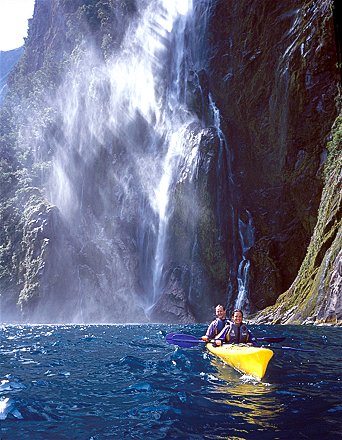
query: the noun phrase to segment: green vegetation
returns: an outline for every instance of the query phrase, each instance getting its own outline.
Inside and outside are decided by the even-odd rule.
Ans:
[[[261,5],[259,1],[241,0],[241,2],[218,2],[210,33],[214,49],[210,55],[208,70],[202,80],[221,112],[222,126],[233,152],[234,179],[242,203],[252,214],[256,229],[256,242],[248,257],[252,264],[253,300],[257,307],[272,304],[279,292],[288,288],[275,305],[260,315],[272,322],[338,322],[338,317],[330,303],[333,297],[333,281],[341,245],[341,160],[342,115],[337,118],[327,146],[325,140],[336,114],[334,99],[336,95],[334,57],[332,52],[333,26],[328,2],[308,1],[294,14],[283,1]],[[44,276],[53,247],[50,224],[56,209],[46,198],[45,188],[49,179],[56,145],[63,145],[63,101],[59,95],[66,76],[73,78],[74,67],[79,66],[90,48],[96,47],[96,63],[109,62],[120,48],[129,26],[129,18],[137,12],[138,0],[58,0],[54,2],[37,2],[40,15],[31,21],[23,55],[9,79],[9,91],[0,112],[0,293],[25,308],[44,294]],[[175,197],[171,239],[168,244],[172,262],[190,268],[194,246],[188,236],[195,237],[198,266],[218,292],[209,292],[214,296],[225,295],[229,270],[229,237],[220,238],[215,192],[219,186],[216,168],[218,141],[212,132],[201,146],[206,162],[197,179],[195,196],[186,180],[179,184]],[[99,157],[94,170],[94,187],[99,188],[108,163],[113,159],[110,154]],[[196,83],[188,85],[189,101],[202,117],[202,97]],[[294,283],[289,287],[296,275],[311,236],[311,242]],[[101,197],[97,197],[96,212],[101,214]],[[326,145],[327,158],[324,165],[320,157]],[[88,277],[95,282],[96,274],[89,271]],[[234,45],[227,44],[234,34]],[[218,206],[223,213],[228,206]],[[105,87],[100,99],[107,94]]]
[[[298,324],[303,322],[327,323],[342,324],[339,310],[335,308],[333,303],[337,293],[333,284],[333,280],[338,270],[338,258],[341,251],[342,231],[342,113],[340,113],[333,126],[330,140],[327,145],[328,155],[324,169],[325,183],[322,194],[321,202],[318,213],[317,223],[305,258],[302,264],[297,277],[291,288],[280,296],[275,305],[260,312],[258,319],[266,318],[274,323],[293,323]]]

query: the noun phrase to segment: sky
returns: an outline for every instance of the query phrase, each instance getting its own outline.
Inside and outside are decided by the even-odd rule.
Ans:
[[[0,0],[0,51],[6,51],[20,47],[24,44],[24,39],[27,35],[28,19],[32,17],[33,13],[35,0]]]

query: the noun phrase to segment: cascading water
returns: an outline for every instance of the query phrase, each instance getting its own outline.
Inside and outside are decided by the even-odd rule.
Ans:
[[[169,193],[170,187],[175,180],[175,171],[178,171],[178,167],[180,160],[184,155],[184,141],[186,126],[184,126],[180,131],[175,133],[169,141],[169,146],[164,163],[164,171],[155,195],[156,197],[156,204],[155,209],[158,214],[158,225],[157,242],[155,254],[155,262],[153,268],[153,295],[151,307],[154,305],[161,290],[161,282],[163,267],[165,244],[169,214]]]
[[[239,308],[246,312],[250,311],[249,310],[248,296],[249,284],[249,278],[250,262],[246,256],[246,252],[253,246],[254,242],[254,231],[252,217],[249,211],[246,211],[247,218],[246,223],[239,217],[238,225],[241,248],[242,248],[242,259],[239,264],[238,271],[238,293],[237,298],[235,304],[235,308]]]
[[[165,106],[165,112],[168,129],[164,144],[167,150],[162,167],[163,172],[152,203],[155,212],[158,216],[158,225],[152,277],[153,282],[152,287],[153,295],[147,313],[153,308],[162,292],[163,288],[163,276],[165,252],[169,220],[172,213],[172,206],[170,207],[170,194],[175,188],[177,182],[181,182],[183,177],[186,176],[193,180],[198,162],[197,160],[199,141],[194,143],[193,148],[189,150],[189,127],[193,124],[203,125],[205,121],[205,100],[198,77],[197,72],[203,71],[206,67],[206,45],[203,39],[210,13],[210,1],[199,2],[194,5],[188,5],[187,14],[183,14],[174,25],[169,38],[173,43],[173,60],[170,65],[170,81]],[[196,114],[188,108],[187,101],[187,84],[192,80],[200,92],[201,101],[200,122]],[[191,297],[191,287],[188,293]]]
[[[321,7],[315,2],[304,7],[282,4],[258,12],[258,2],[251,6],[251,14],[245,14],[245,4],[205,0],[159,0],[95,1],[37,0],[25,45],[25,53],[11,74],[1,117],[3,123],[3,231],[2,238],[1,314],[26,322],[137,322],[149,319],[176,322],[204,321],[208,319],[213,304],[226,300],[229,306],[248,307],[249,270],[252,263],[256,265],[251,277],[251,311],[274,302],[281,290],[293,281],[315,221],[322,181],[312,178],[319,161],[310,151],[319,152],[336,112],[331,99],[335,96],[336,74],[330,4]],[[316,131],[298,132],[298,118],[288,110],[298,104],[309,128],[311,119],[321,121]],[[246,235],[252,227],[243,203],[254,215],[258,242],[250,251],[246,250]],[[304,193],[306,180],[314,183],[314,196]],[[321,76],[315,67],[327,64],[327,75]],[[283,266],[290,254],[296,255],[291,266]],[[276,51],[268,47],[269,37],[277,42]],[[291,241],[292,231],[301,237],[297,244]],[[298,194],[305,205],[303,209],[295,202]],[[306,210],[314,214],[299,221]],[[292,188],[291,197],[286,196],[288,187]],[[266,272],[268,286],[262,286]]]
[[[230,251],[230,269],[227,290],[227,300],[228,308],[234,300],[234,307],[239,308],[248,313],[248,300],[249,278],[250,261],[246,257],[246,251],[254,244],[254,235],[251,215],[247,210],[246,212],[248,219],[245,224],[238,212],[242,210],[238,203],[233,176],[232,153],[229,148],[229,144],[221,128],[220,113],[211,95],[209,95],[209,100],[213,123],[217,131],[220,142],[219,145],[219,155],[217,176],[226,176],[227,181],[218,186],[217,205],[218,211],[219,227],[221,234],[225,234],[232,238],[232,245]],[[221,188],[228,188],[224,195],[228,197],[229,215],[230,219],[229,226],[223,224],[221,217],[221,209],[223,193]],[[226,166],[226,173],[221,169]],[[237,248],[239,243],[241,251]],[[239,258],[241,258],[240,262],[238,263]]]
[[[161,294],[168,223],[173,208],[170,204],[170,192],[180,177],[184,164],[195,168],[197,149],[188,147],[190,124],[202,125],[200,118],[187,107],[189,78],[205,67],[206,58],[203,49],[203,36],[209,9],[209,2],[195,2],[182,0],[173,2],[160,0],[139,2],[137,16],[130,22],[119,51],[111,61],[103,63],[92,48],[84,49],[59,94],[60,118],[60,135],[55,138],[55,156],[48,191],[49,198],[59,209],[79,244],[78,261],[76,270],[79,284],[75,292],[75,307],[79,309],[73,320],[89,320],[93,310],[101,309],[99,320],[108,320],[112,313],[126,321],[131,312],[124,310],[134,302],[134,314],[140,307],[148,315]]]
[[[231,259],[229,266],[229,275],[227,289],[227,303],[230,304],[233,298],[235,287],[237,261],[236,238],[236,206],[234,202],[235,193],[234,188],[234,184],[232,174],[232,155],[225,136],[221,128],[220,113],[211,95],[209,95],[209,100],[212,117],[212,122],[217,131],[219,139],[219,155],[217,163],[217,175],[221,177],[226,178],[226,182],[222,182],[222,184],[218,186],[217,203],[217,213],[220,235],[227,235],[232,237]],[[230,221],[227,225],[222,219],[222,211],[221,206],[228,205]],[[226,203],[222,202],[225,195],[228,199]],[[222,171],[226,166],[226,172]],[[227,187],[227,191],[225,194],[224,191]]]

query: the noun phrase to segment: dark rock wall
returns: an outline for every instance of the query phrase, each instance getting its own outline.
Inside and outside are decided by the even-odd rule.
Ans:
[[[342,254],[341,249],[342,235],[342,116],[340,113],[334,124],[331,137],[327,145],[328,157],[324,167],[324,186],[320,203],[317,222],[304,260],[297,276],[288,290],[280,296],[274,306],[269,307],[263,310],[254,318],[255,322],[283,323],[332,324],[342,325]]]
[[[217,2],[211,33],[211,43],[214,49],[210,67],[210,83],[223,118],[228,139],[233,146],[235,162],[235,178],[241,193],[241,204],[251,212],[255,228],[255,243],[248,256],[251,261],[251,294],[252,312],[271,304],[291,285],[303,260],[316,223],[323,182],[322,166],[326,153],[327,138],[337,113],[335,99],[338,92],[339,74],[333,16],[333,1],[316,1],[304,2],[291,0],[286,2],[261,1]]]
[[[164,272],[164,284],[163,293],[152,311],[152,317],[161,318],[167,322],[193,322],[209,319],[212,311],[212,305],[222,300],[222,293],[227,290],[230,255],[227,236],[221,229],[221,223],[229,222],[229,215],[219,202],[218,197],[221,182],[217,175],[217,163],[219,162],[220,140],[214,127],[202,129],[199,124],[190,129],[187,145],[190,153],[193,148],[199,148],[196,165],[192,167],[187,164],[182,164],[181,178],[177,183],[172,202],[173,207],[168,234],[167,246],[167,266]],[[229,178],[224,174],[224,181]]]

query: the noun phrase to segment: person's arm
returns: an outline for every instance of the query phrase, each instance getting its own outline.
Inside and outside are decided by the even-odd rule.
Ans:
[[[215,319],[208,327],[208,328],[205,335],[201,337],[201,339],[207,342],[214,337],[215,333],[215,321],[216,323]]]
[[[229,323],[228,325],[226,325],[220,333],[215,337],[214,341],[216,344],[217,345],[221,346],[225,341],[226,335],[230,327]]]
[[[257,343],[257,341],[252,332],[248,329],[248,333],[249,335],[248,342],[246,343],[253,345],[254,347]]]

